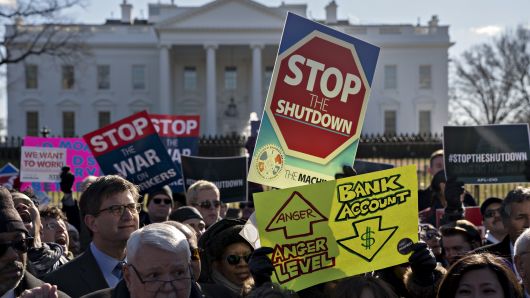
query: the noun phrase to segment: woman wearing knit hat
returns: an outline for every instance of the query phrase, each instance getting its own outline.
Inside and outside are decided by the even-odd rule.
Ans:
[[[210,227],[201,238],[199,242],[199,247],[203,249],[201,259],[203,260],[200,281],[206,283],[213,283],[226,287],[235,295],[239,296],[244,289],[253,285],[252,277],[249,269],[248,262],[253,249],[251,245],[239,234],[243,228],[245,221],[238,219],[223,219]]]
[[[185,224],[189,224],[195,231],[198,239],[204,234],[206,226],[205,222],[202,216],[199,211],[195,208],[191,206],[183,206],[173,211],[169,216],[169,219],[175,221]]]

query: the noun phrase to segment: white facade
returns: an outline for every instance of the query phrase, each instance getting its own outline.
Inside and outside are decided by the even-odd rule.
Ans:
[[[92,131],[105,122],[118,120],[134,112],[146,109],[151,113],[174,114],[201,114],[201,134],[242,132],[246,126],[251,112],[261,114],[268,87],[268,79],[274,65],[286,12],[290,11],[305,16],[307,6],[283,4],[278,7],[270,7],[248,0],[218,0],[199,7],[184,7],[168,4],[149,4],[149,20],[142,22],[130,22],[130,4],[122,4],[122,20],[109,20],[103,25],[71,25],[88,34],[86,40],[92,55],[74,66],[75,79],[72,89],[64,89],[63,62],[43,56],[33,57],[25,62],[8,66],[8,134],[22,136],[47,126],[53,134],[62,135],[67,131],[79,135]],[[448,119],[448,49],[451,45],[447,26],[438,26],[435,16],[428,26],[398,25],[349,25],[347,21],[337,20],[334,0],[327,7],[327,24],[339,30],[381,47],[381,51],[372,87],[372,93],[362,133],[405,132],[441,132]],[[28,82],[28,69],[37,68],[37,83]],[[73,115],[74,123],[69,122]]]

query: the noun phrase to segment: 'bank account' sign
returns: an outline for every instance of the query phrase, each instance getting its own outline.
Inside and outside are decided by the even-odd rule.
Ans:
[[[161,141],[147,113],[145,111],[130,116],[100,129],[83,136],[100,166],[102,171],[106,174],[117,174],[138,185],[142,193],[148,192],[149,190],[158,188],[175,181],[181,177],[180,170],[176,168]]]
[[[290,13],[287,17],[265,106],[260,129],[249,172],[249,181],[280,188],[319,182],[334,179],[334,174],[341,171],[344,164],[352,164],[356,153],[379,51],[377,47],[323,25]]]
[[[284,286],[296,291],[321,283],[376,270],[407,262],[413,243],[418,241],[417,185],[416,165],[403,167],[309,185],[254,194],[254,200],[261,245],[273,248],[271,258],[274,268],[273,280]]]

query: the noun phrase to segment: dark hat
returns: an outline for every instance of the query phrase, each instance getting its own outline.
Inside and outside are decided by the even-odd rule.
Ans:
[[[16,209],[15,209],[12,197],[9,191],[5,188],[0,186],[0,233],[19,231],[23,232],[28,233],[20,216]]]
[[[491,198],[487,198],[482,204],[481,203],[480,210],[483,217],[485,213],[488,206],[494,203],[497,203],[502,204],[503,200],[499,198],[495,197],[489,197]]]
[[[183,206],[175,210],[169,215],[169,219],[172,220],[179,222],[183,222],[189,219],[197,219],[204,220],[202,216],[199,211],[195,208],[190,206]]]
[[[202,250],[201,259],[205,261],[200,263],[202,267],[201,274],[201,280],[208,280],[212,269],[212,263],[220,258],[228,245],[241,242],[246,243],[251,247],[252,247],[239,233],[243,228],[246,221],[241,219],[224,218],[209,227],[199,240],[199,246]]]
[[[172,192],[169,186],[165,185],[160,189],[147,193],[148,196],[146,205],[149,205],[150,202],[152,198],[153,198],[157,195],[161,194],[165,195],[171,199],[172,201],[173,199]]]

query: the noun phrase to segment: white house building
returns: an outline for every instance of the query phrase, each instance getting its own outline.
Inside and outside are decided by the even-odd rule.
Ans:
[[[121,20],[109,20],[100,25],[72,24],[64,27],[86,33],[86,42],[91,52],[82,62],[70,64],[45,56],[37,56],[7,67],[8,91],[8,135],[36,135],[44,125],[54,134],[68,136],[81,135],[140,110],[165,114],[201,114],[201,134],[217,134],[243,131],[248,124],[249,114],[255,112],[261,116],[287,10],[307,17],[307,4],[282,4],[276,7],[266,6],[250,0],[216,0],[202,6],[185,7],[167,3],[149,4],[147,20],[132,19],[132,5],[124,1],[121,5]],[[337,4],[332,0],[326,8],[326,19],[319,21],[382,48],[375,75],[363,133],[412,133],[441,132],[448,119],[448,49],[451,45],[447,26],[440,26],[436,15],[425,25],[352,25],[348,21],[337,19]]]

